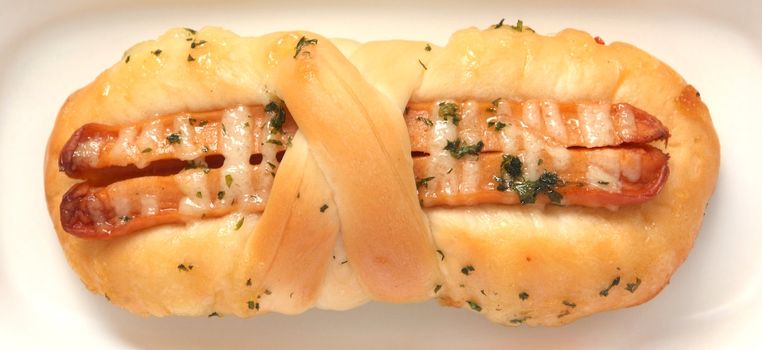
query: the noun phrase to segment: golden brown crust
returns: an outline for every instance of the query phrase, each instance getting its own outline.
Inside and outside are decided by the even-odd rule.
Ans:
[[[483,100],[507,96],[517,99],[546,98],[562,101],[588,100],[631,104],[659,118],[673,134],[667,146],[671,175],[661,193],[649,203],[615,210],[571,207],[495,206],[427,210],[433,242],[444,255],[435,274],[442,273],[436,295],[444,304],[478,309],[493,321],[505,324],[558,325],[600,311],[636,305],[655,296],[686,257],[698,232],[706,202],[714,189],[719,165],[719,145],[708,111],[693,88],[664,63],[627,44],[598,45],[588,34],[570,30],[548,37],[508,29],[483,31],[469,29],[455,33],[447,47],[424,51],[426,43],[390,42],[361,45],[347,41],[338,46],[365,78],[395,106],[405,106],[407,96],[413,101],[474,97]],[[294,43],[302,33],[278,33],[256,38],[242,38],[212,27],[194,34],[180,29],[172,30],[157,41],[141,43],[127,52],[125,58],[68,99],[62,108],[48,144],[45,172],[47,205],[66,256],[87,287],[135,313],[147,315],[205,315],[214,312],[247,316],[270,310],[294,314],[315,305],[326,308],[348,308],[379,294],[356,291],[368,287],[358,282],[354,268],[327,257],[343,253],[341,244],[334,246],[339,217],[323,215],[310,220],[326,220],[327,230],[309,231],[313,241],[296,239],[294,234],[273,235],[283,225],[309,226],[309,220],[280,221],[248,214],[241,228],[236,230],[241,214],[197,221],[187,225],[162,226],[134,235],[103,241],[86,241],[63,232],[58,214],[62,195],[76,182],[58,171],[57,158],[63,145],[78,127],[97,118],[101,123],[129,124],[156,114],[266,103],[277,84],[279,60],[292,59]],[[327,242],[308,258],[287,259],[308,242]],[[294,167],[313,162],[304,140],[294,143],[304,154]],[[322,190],[329,178],[312,178],[301,186]],[[247,276],[253,273],[241,265],[262,270],[249,286]],[[314,195],[305,208],[329,194],[307,191]],[[315,266],[316,275],[300,274],[305,266]],[[206,42],[191,50],[186,39]],[[387,65],[390,60],[404,60],[403,64]],[[399,44],[400,54],[389,49]],[[284,212],[291,208],[280,202]]]

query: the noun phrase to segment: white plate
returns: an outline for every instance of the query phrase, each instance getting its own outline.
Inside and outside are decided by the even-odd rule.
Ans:
[[[467,1],[384,7],[367,3],[352,6],[299,4],[285,5],[275,1],[254,5],[241,4],[211,5],[195,1],[162,6],[136,1],[104,5],[92,0],[10,6],[10,1],[0,0],[0,165],[0,347],[16,348],[67,347],[122,349],[127,348],[282,348],[286,347],[349,348],[434,348],[438,349],[527,347],[600,348],[701,348],[762,346],[758,332],[762,327],[762,249],[760,170],[762,119],[758,107],[762,90],[761,27],[755,18],[762,12],[761,4],[693,2],[684,1],[664,6],[652,0],[634,10],[622,4],[588,1],[572,6],[554,2],[516,6]],[[45,143],[57,112],[67,96],[120,58],[123,51],[137,41],[155,37],[171,26],[201,27],[208,24],[224,26],[241,34],[254,35],[277,30],[308,29],[329,36],[365,40],[389,38],[421,39],[444,45],[449,33],[466,26],[486,27],[503,17],[511,21],[519,17],[541,33],[553,33],[565,27],[578,27],[607,39],[631,42],[669,63],[699,90],[712,113],[723,148],[720,179],[694,250],[667,288],[651,302],[638,307],[595,315],[561,328],[508,328],[492,324],[474,312],[439,307],[433,302],[416,305],[388,305],[373,303],[348,312],[311,311],[299,316],[268,315],[246,320],[229,317],[221,319],[187,318],[144,319],[132,315],[89,293],[67,266],[45,210],[42,170]]]

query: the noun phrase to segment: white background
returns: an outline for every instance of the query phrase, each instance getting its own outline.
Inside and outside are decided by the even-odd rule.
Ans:
[[[730,1],[679,1],[667,4],[651,0],[628,6],[626,1],[583,1],[572,4],[560,1],[493,2],[467,0],[411,5],[399,0],[376,6],[368,2],[340,3],[233,2],[213,5],[200,1],[149,2],[140,0],[108,2],[85,0],[64,2],[46,1],[19,4],[0,0],[0,348],[40,348],[119,349],[126,348],[191,349],[214,348],[375,348],[492,349],[512,347],[547,348],[760,348],[762,342],[762,220],[760,180],[762,141],[762,49],[762,5],[758,2]],[[541,33],[554,33],[566,27],[580,28],[610,41],[628,41],[669,63],[700,91],[713,116],[722,146],[722,162],[719,182],[694,249],[665,290],[651,302],[638,307],[595,315],[561,328],[508,328],[492,324],[474,312],[440,307],[434,302],[415,305],[389,305],[372,303],[348,312],[311,311],[299,316],[268,315],[245,320],[228,317],[222,319],[186,318],[143,319],[132,315],[88,292],[68,267],[56,239],[44,203],[42,169],[44,150],[56,113],[70,93],[92,81],[96,75],[120,59],[123,51],[138,41],[156,37],[170,27],[224,26],[243,35],[257,35],[277,30],[306,29],[328,36],[364,40],[398,38],[426,40],[442,45],[453,31],[468,26],[486,27],[504,17],[508,23],[520,18]]]

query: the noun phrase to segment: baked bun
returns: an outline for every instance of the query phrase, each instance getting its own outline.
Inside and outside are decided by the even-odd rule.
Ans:
[[[444,47],[413,41],[358,42],[327,39],[311,32],[286,32],[246,38],[218,28],[172,29],[155,41],[142,42],[126,51],[123,59],[65,101],[51,134],[44,168],[48,208],[68,261],[90,290],[139,315],[232,315],[247,317],[271,311],[295,315],[310,308],[349,309],[371,300],[405,304],[437,297],[442,304],[473,310],[500,324],[559,325],[596,312],[637,305],[654,297],[688,255],[719,172],[719,144],[707,110],[697,91],[665,64],[628,43],[604,45],[581,31],[569,30],[547,37],[521,27],[458,30]]]

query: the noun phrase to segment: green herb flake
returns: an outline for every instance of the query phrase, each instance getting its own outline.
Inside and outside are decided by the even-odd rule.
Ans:
[[[230,188],[233,182],[233,178],[232,175],[228,174],[226,175],[225,176],[225,182],[228,188]]]
[[[223,135],[227,136],[227,132],[226,127],[224,123],[221,123],[221,126]]]
[[[201,198],[203,197],[202,192],[198,191],[199,192],[195,192],[197,193],[195,194],[197,198]]]
[[[523,316],[525,317],[511,319],[509,322],[512,324],[521,324],[525,322],[529,317],[527,316]]]
[[[476,270],[475,269],[472,265],[467,265],[461,269],[461,271],[464,275],[468,275],[472,272]]]
[[[431,45],[427,43],[424,49],[425,51],[430,52],[432,49]]]
[[[208,124],[208,121],[206,120],[202,120],[199,124],[198,126],[202,127]]]
[[[434,179],[435,178],[434,176],[430,176],[416,181],[416,188],[424,187],[428,188],[428,182]]]
[[[252,281],[250,277],[248,280],[247,278],[246,285],[247,286],[252,286]]]
[[[241,217],[236,224],[234,231],[235,229],[235,231],[239,230],[242,226],[244,222],[245,217]]]
[[[197,41],[199,42],[193,41],[191,44],[191,49],[195,49],[195,48],[205,44],[208,41],[204,40]]]
[[[189,271],[188,266],[187,268],[185,264],[179,264],[177,267],[177,268],[179,271],[183,271],[185,272]]]
[[[196,60],[195,59],[192,55],[188,54],[187,59],[188,62],[192,62]]]
[[[144,149],[140,152],[143,153],[148,153],[152,152],[152,148],[149,147]]]
[[[517,193],[521,204],[530,204],[535,203],[537,195],[542,194],[547,195],[551,203],[560,204],[563,197],[560,193],[556,191],[557,187],[563,185],[556,173],[546,171],[535,181],[524,179],[522,171],[522,162],[518,157],[511,155],[503,155],[503,160],[501,164],[501,177],[493,177],[498,184],[497,190],[502,191],[512,190]]]
[[[452,173],[454,169],[453,168],[449,168],[449,169],[446,174],[451,174]]]
[[[182,28],[187,31],[191,34],[195,35],[197,32],[196,30],[189,28],[185,27],[187,28]]]
[[[271,295],[272,293],[269,289],[265,289],[264,292],[265,295]]]
[[[418,60],[419,64],[423,67],[424,70],[427,70],[428,69],[426,65],[419,59]]]
[[[209,147],[207,145],[203,145],[200,150],[201,150],[202,153],[208,153],[209,151]]]
[[[256,305],[255,301],[251,300],[250,299],[247,303],[247,305],[248,309],[253,310],[255,309]]]
[[[320,208],[320,212],[323,213],[327,210],[329,206],[327,204],[323,204]]]
[[[515,26],[511,26],[512,28],[513,29],[519,32],[522,32],[524,28],[523,21],[520,19],[519,19],[516,24]]]
[[[447,140],[447,143],[444,149],[450,152],[451,156],[457,159],[459,159],[467,155],[473,155],[478,156],[484,147],[484,143],[480,140],[476,144],[470,145],[458,138],[453,141]]]
[[[225,191],[219,191],[217,194],[217,198],[218,200],[222,200],[225,196]]]
[[[302,36],[299,40],[295,48],[295,53],[293,57],[295,59],[300,53],[305,46],[312,45],[317,45],[318,41],[317,39],[308,39],[304,36]]]
[[[124,61],[124,63],[129,63],[131,56],[129,55],[127,55]]]
[[[151,55],[152,54],[158,57],[162,52],[162,50],[161,49],[157,49],[153,51],[151,51]]]
[[[477,312],[481,312],[482,308],[479,304],[473,301],[468,300],[467,302],[471,309]]]
[[[444,253],[443,252],[443,251],[438,249],[438,250],[435,251],[441,256],[441,260],[443,261],[445,257]]]
[[[606,297],[609,295],[609,291],[614,287],[620,284],[620,276],[617,276],[617,277],[613,279],[609,286],[599,292],[599,295],[605,297]]]
[[[523,291],[518,294],[519,299],[523,300],[527,300],[529,298],[529,294],[524,291]]]
[[[272,130],[279,133],[283,133],[282,127],[286,120],[285,115],[286,117],[285,109],[282,101],[271,101],[264,108],[265,112],[271,115],[270,126]]]
[[[488,121],[487,125],[489,129],[490,128],[494,128],[495,131],[499,131],[501,130],[507,126],[508,125],[500,121]]]
[[[130,221],[131,219],[132,221],[132,217],[127,215],[121,215],[123,216],[119,216],[119,218],[120,222],[125,223]]]
[[[605,181],[597,181],[598,184],[603,185],[609,185],[609,182]]]
[[[438,293],[438,292],[442,287],[442,285],[438,284],[437,284],[434,289],[434,294]]]
[[[438,116],[442,119],[446,121],[451,120],[456,127],[461,119],[459,112],[459,108],[456,103],[446,102],[439,102],[438,105],[439,109],[438,110]]]
[[[566,300],[565,299],[562,303],[562,304],[571,308],[575,308],[576,306],[576,304],[570,301]]]
[[[635,282],[629,283],[628,282],[625,288],[625,289],[631,293],[634,293],[638,288],[641,283],[642,282],[640,278],[636,278]]]
[[[215,317],[222,317],[216,312],[214,312],[210,314],[209,313],[208,318]]]
[[[497,24],[493,25],[493,27],[494,29],[498,29],[502,27],[504,23],[505,19],[504,18],[500,20]]]
[[[181,142],[180,135],[176,133],[173,133],[166,137],[166,139],[169,144],[174,144],[179,143]]]
[[[271,139],[267,140],[267,143],[273,144],[281,146],[283,145],[282,141],[274,139]]]
[[[432,121],[430,119],[422,117],[418,117],[415,119],[423,123],[428,127],[432,127],[434,125]]]

